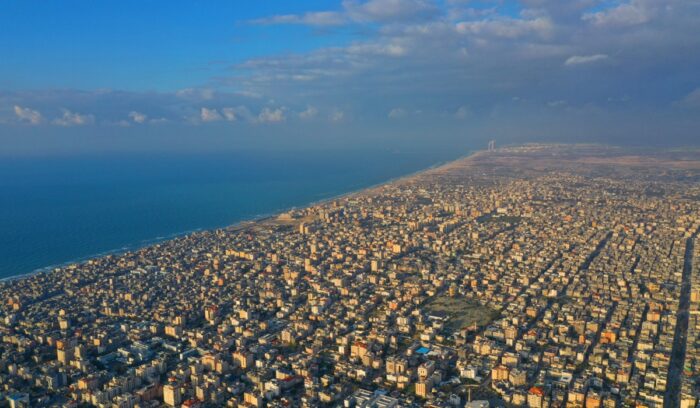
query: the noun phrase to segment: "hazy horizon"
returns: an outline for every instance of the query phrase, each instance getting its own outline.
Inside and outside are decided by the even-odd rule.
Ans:
[[[318,1],[247,3],[240,2],[170,3],[127,1],[113,4],[86,2],[16,2],[5,4],[0,23],[6,28],[0,36],[5,58],[0,66],[0,153],[1,157],[134,152],[205,152],[276,149],[425,148],[478,145],[495,138],[500,144],[536,141],[593,142],[628,145],[677,146],[697,144],[700,119],[700,3],[693,1],[522,0],[518,1],[406,0],[346,0],[333,2]]]

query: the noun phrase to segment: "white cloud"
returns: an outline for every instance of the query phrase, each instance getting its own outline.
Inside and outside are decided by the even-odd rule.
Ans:
[[[569,57],[563,64],[567,66],[572,66],[584,64],[589,64],[609,59],[609,56],[605,54],[593,54],[595,55],[579,56],[578,55]]]
[[[439,11],[435,4],[429,0],[369,0],[365,1],[349,0],[343,0],[341,11],[312,11],[301,14],[290,14],[276,15],[251,21],[251,23],[264,25],[277,24],[297,24],[313,26],[337,26],[351,23],[376,22],[403,22],[424,20],[436,15]]]
[[[271,109],[271,108],[266,107],[262,109],[257,118],[257,122],[262,123],[275,123],[284,121],[286,118],[284,112],[282,108]]]
[[[128,116],[132,121],[136,123],[141,124],[145,123],[147,119],[147,115],[135,111],[131,111],[128,115]]]
[[[25,108],[15,105],[14,110],[15,115],[22,121],[35,125],[39,124],[44,121],[41,113],[35,110],[29,108]]]
[[[689,108],[700,108],[700,87],[694,90],[684,97],[678,104],[681,106]]]
[[[472,115],[471,109],[467,106],[460,106],[456,111],[454,114],[455,118],[460,119],[465,119],[470,116]]]
[[[656,8],[647,1],[636,0],[630,3],[622,4],[610,9],[593,13],[587,13],[583,15],[582,19],[596,25],[603,26],[628,26],[637,25],[649,22],[656,12]]]
[[[299,117],[302,119],[310,119],[316,117],[318,113],[318,109],[312,106],[308,106],[307,109],[299,113]]]
[[[407,113],[404,109],[400,108],[394,108],[389,112],[387,116],[391,119],[395,119],[405,117]]]
[[[238,119],[238,115],[236,111],[236,108],[226,107],[221,109],[221,112],[224,118],[228,121],[235,121]]]
[[[209,122],[218,121],[222,119],[222,117],[220,113],[215,109],[211,109],[204,107],[202,107],[200,111],[200,117],[201,121],[205,122]]]
[[[348,15],[355,21],[375,21],[379,22],[404,21],[413,21],[426,19],[437,14],[438,10],[434,3],[428,0],[370,0],[363,2],[352,0],[344,0],[342,4]]]
[[[99,116],[99,124],[122,119],[135,123],[123,114],[132,110],[166,117],[174,122],[202,123],[201,106],[213,109],[205,118],[251,123],[280,120],[286,115],[296,123],[313,117],[324,122],[344,118],[342,112],[333,112],[334,107],[343,107],[348,119],[376,116],[376,106],[385,106],[379,116],[399,117],[400,111],[392,113],[390,108],[405,109],[406,118],[417,115],[410,106],[423,106],[425,120],[448,120],[450,126],[484,126],[495,118],[514,118],[506,125],[516,129],[536,115],[550,115],[559,120],[575,108],[589,104],[611,108],[608,96],[630,94],[636,97],[610,116],[642,105],[670,109],[674,99],[680,116],[696,113],[680,107],[700,105],[700,91],[686,96],[672,92],[697,83],[698,61],[700,14],[687,0],[646,0],[608,0],[593,5],[598,0],[524,0],[518,16],[508,12],[494,1],[489,11],[469,10],[474,0],[445,0],[434,4],[451,4],[455,13],[444,10],[426,19],[400,19],[401,10],[389,10],[400,2],[356,0],[335,9],[352,26],[337,32],[328,29],[323,45],[244,60],[230,68],[213,69],[206,84],[218,84],[215,89],[189,88],[178,92],[106,93],[77,92],[30,96],[8,93],[0,95],[7,109],[0,116],[18,122],[11,109],[13,105],[36,107],[44,113],[61,106],[84,107]],[[332,25],[337,15],[301,11],[292,20],[307,24]],[[346,42],[346,30],[358,33],[356,41]],[[613,66],[617,69],[596,69],[582,76],[579,70]],[[292,103],[289,109],[276,112],[276,107]],[[515,94],[523,98],[516,104],[509,100]],[[232,108],[244,104],[255,109]],[[647,24],[631,24],[649,19]],[[347,6],[356,14],[349,16]],[[646,91],[638,92],[641,83]]]
[[[80,126],[90,124],[94,122],[94,116],[90,114],[83,114],[72,112],[66,109],[63,109],[63,114],[61,118],[54,119],[53,123],[60,126]]]
[[[345,116],[344,112],[340,110],[336,109],[330,114],[329,119],[333,122],[338,122],[343,120]]]
[[[315,75],[305,74],[294,74],[296,75],[292,75],[291,78],[292,79],[296,81],[311,81],[317,78]]]
[[[354,44],[347,47],[347,51],[351,54],[383,55],[397,57],[405,55],[407,51],[406,47],[398,44],[383,44],[366,43],[362,44]]]
[[[547,37],[552,33],[554,26],[552,21],[546,17],[539,17],[531,19],[523,19],[507,18],[489,19],[461,22],[456,24],[456,31],[462,34],[466,34],[514,39],[528,35],[536,35],[542,37]]]
[[[269,25],[270,24],[299,24],[315,26],[331,26],[344,24],[348,21],[342,13],[331,11],[320,11],[318,12],[309,12],[299,15],[293,14],[281,15],[277,15],[252,21],[253,24]]]
[[[250,98],[258,99],[263,97],[263,95],[257,92],[255,92],[248,90],[242,90],[233,92],[236,95],[238,95]]]
[[[204,88],[186,88],[176,92],[176,96],[186,99],[206,100],[210,100],[214,98],[215,94],[212,89]]]
[[[112,122],[108,121],[104,122],[105,124],[113,126],[126,127],[127,127],[131,126],[132,122],[123,119],[115,122]]]
[[[564,100],[554,100],[556,101],[551,101],[547,103],[547,107],[548,106],[552,108],[562,107],[567,105],[567,102]]]

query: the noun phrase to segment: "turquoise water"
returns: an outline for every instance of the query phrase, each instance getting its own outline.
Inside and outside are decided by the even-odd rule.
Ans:
[[[37,269],[97,255],[104,252],[139,247],[151,242],[198,229],[210,229],[300,206],[379,183],[457,158],[469,152],[465,149],[427,152],[377,151],[320,151],[281,153],[246,152],[204,155],[145,155],[1,159],[0,164],[0,278],[25,274]]]

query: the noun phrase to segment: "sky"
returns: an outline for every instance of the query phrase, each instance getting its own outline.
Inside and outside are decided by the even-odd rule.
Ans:
[[[199,152],[243,149],[380,148],[422,149],[479,146],[494,138],[498,144],[537,141],[586,142],[664,146],[697,145],[700,141],[700,0],[507,0],[177,1],[9,0],[0,4],[0,156],[22,156],[156,151]]]

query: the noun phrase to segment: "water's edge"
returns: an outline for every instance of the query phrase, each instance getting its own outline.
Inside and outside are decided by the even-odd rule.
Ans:
[[[438,162],[422,169],[377,183],[346,192],[327,197],[298,206],[285,207],[247,219],[243,219],[218,226],[203,228],[197,228],[171,234],[165,236],[142,240],[142,241],[117,248],[38,268],[30,272],[0,278],[0,284],[33,276],[37,274],[46,273],[58,268],[80,263],[110,255],[120,255],[135,251],[195,233],[205,231],[234,228],[257,223],[264,221],[283,213],[294,209],[311,207],[358,194],[383,186],[414,177],[418,175],[468,158],[478,153],[480,151],[470,151],[464,155],[452,160]]]

